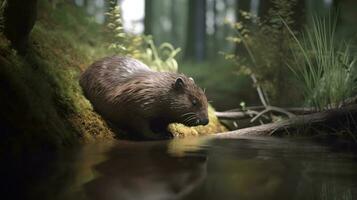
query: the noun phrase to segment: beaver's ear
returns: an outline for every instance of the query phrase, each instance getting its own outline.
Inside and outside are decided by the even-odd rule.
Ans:
[[[175,81],[175,83],[173,85],[174,89],[179,90],[183,89],[185,84],[184,85],[184,80],[180,77],[178,77]]]

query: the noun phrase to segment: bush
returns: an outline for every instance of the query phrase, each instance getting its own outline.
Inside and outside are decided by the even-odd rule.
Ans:
[[[266,18],[262,19],[248,12],[240,11],[240,20],[235,23],[229,23],[236,33],[236,34],[226,39],[236,44],[237,48],[235,53],[224,53],[226,59],[232,59],[236,61],[241,73],[249,75],[254,75],[257,79],[258,84],[262,87],[266,94],[266,98],[270,97],[273,104],[284,104],[280,95],[283,93],[290,96],[294,96],[297,90],[294,90],[290,87],[294,84],[287,84],[290,80],[289,72],[291,74],[287,66],[287,62],[293,58],[289,50],[291,43],[291,35],[280,19],[283,18],[286,24],[290,26],[294,25],[293,14],[294,14],[293,9],[296,4],[296,0],[291,1],[287,0],[272,0],[273,5],[267,14]]]

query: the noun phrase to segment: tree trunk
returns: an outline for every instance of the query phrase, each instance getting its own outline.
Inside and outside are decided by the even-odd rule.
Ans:
[[[177,7],[178,9],[178,2],[176,1],[172,1],[170,2],[171,4],[171,17],[170,15],[171,21],[171,42],[174,46],[178,46],[179,42],[179,37],[178,22],[177,18],[178,20],[179,13]]]
[[[273,0],[261,0],[260,2],[258,15],[263,21],[266,20],[267,17],[269,13],[269,10],[272,6],[273,5],[271,1]]]
[[[88,5],[88,1],[90,0],[84,0],[83,3],[83,7],[87,9]]]
[[[293,26],[294,30],[299,31],[302,29],[306,21],[306,5],[305,1],[301,0],[298,0],[296,3],[296,4],[293,9],[294,14],[293,14],[292,18],[294,19],[294,24]]]
[[[214,45],[214,49],[215,51],[217,50],[219,45],[218,44],[218,16],[217,1],[213,1],[213,26],[214,30],[213,37],[214,43],[213,47]]]
[[[24,54],[28,45],[29,36],[32,29],[36,21],[37,15],[37,0],[25,0],[27,1],[19,0],[7,0],[6,5],[5,3],[3,18],[4,16],[4,32],[5,36],[9,39],[12,45],[20,54]]]
[[[206,0],[190,0],[189,3],[189,12],[187,34],[186,39],[185,58],[188,60],[199,61],[203,61],[206,55]]]
[[[152,27],[153,11],[154,5],[154,0],[145,0],[145,9],[144,26],[144,34],[147,35],[151,35],[153,34]]]

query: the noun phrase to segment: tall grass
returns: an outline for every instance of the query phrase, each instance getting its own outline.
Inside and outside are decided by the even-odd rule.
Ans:
[[[305,98],[308,105],[313,106],[320,110],[334,107],[347,98],[353,96],[356,92],[356,84],[357,76],[356,63],[357,57],[350,49],[348,43],[338,40],[335,34],[337,19],[330,16],[326,18],[313,17],[311,27],[306,27],[301,39],[298,39],[285,22],[283,21],[296,42],[296,46],[292,48],[294,59],[293,63],[289,65],[290,68],[301,82],[303,83]]]

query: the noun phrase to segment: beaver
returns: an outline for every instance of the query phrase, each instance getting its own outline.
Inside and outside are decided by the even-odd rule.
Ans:
[[[208,105],[206,96],[203,90],[194,83],[193,79],[182,74],[170,72],[157,72],[152,70],[145,64],[133,58],[125,56],[110,56],[102,59],[93,63],[80,77],[80,85],[82,88],[85,96],[92,104],[95,110],[108,121],[115,126],[136,134],[144,139],[163,139],[173,136],[167,129],[168,123],[181,123],[187,126],[207,125],[209,123],[208,114]]]

